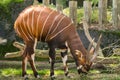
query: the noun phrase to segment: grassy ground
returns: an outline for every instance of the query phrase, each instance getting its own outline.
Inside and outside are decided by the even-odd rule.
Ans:
[[[64,76],[63,67],[62,63],[60,62],[61,63],[56,63],[55,66],[55,73],[57,76],[55,80],[120,80],[120,78],[119,74],[112,72],[108,71],[110,70],[103,71],[99,70],[101,71],[97,70],[91,70],[88,75],[78,75],[77,72],[75,65],[75,63],[71,62],[73,63],[68,63],[70,75],[74,77],[71,79]],[[23,78],[21,76],[21,61],[7,61],[3,60],[5,61],[0,61],[0,80],[23,80]],[[43,62],[38,61],[40,62],[36,62],[36,65],[39,73],[41,77],[42,78],[38,79],[34,78],[33,73],[32,75],[32,71],[29,64],[28,65],[28,69],[27,71],[29,75],[29,80],[50,80],[49,73],[50,64],[46,61],[41,61]]]
[[[116,72],[114,72],[111,68],[107,67],[109,68],[105,70],[97,70],[99,69],[95,70],[95,69],[90,71],[88,75],[78,75],[75,64],[73,61],[74,60],[69,59],[69,63],[68,63],[70,75],[74,77],[72,79],[64,76],[63,66],[62,62],[59,62],[58,61],[62,60],[60,59],[62,58],[57,58],[57,63],[55,65],[55,73],[57,76],[55,80],[120,80],[120,75],[119,77],[120,73],[120,68],[116,70],[118,71]],[[21,76],[21,58],[17,58],[5,59],[3,56],[5,55],[0,55],[0,80],[24,80]],[[33,73],[32,75],[32,71],[29,64],[28,65],[28,69],[27,71],[29,76],[29,80],[50,80],[49,73],[50,65],[48,61],[48,56],[47,54],[47,58],[43,59],[42,59],[38,57],[36,59],[36,64],[39,74],[42,77],[39,79],[34,78]],[[5,47],[3,46],[1,47],[0,48],[0,49],[4,51]],[[116,64],[111,64],[110,66],[113,66],[112,69],[115,65]],[[10,48],[9,50],[11,52],[12,52]],[[117,65],[120,65],[119,62]],[[117,58],[120,59],[120,57]],[[113,62],[112,60],[111,62]]]

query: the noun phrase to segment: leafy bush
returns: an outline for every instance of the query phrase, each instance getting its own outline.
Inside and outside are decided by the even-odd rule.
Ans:
[[[8,11],[9,6],[11,3],[18,2],[23,2],[23,0],[0,0],[0,7],[1,5],[4,9],[4,11],[5,9],[7,13]]]
[[[98,8],[97,8],[92,11],[91,22],[95,23],[98,22],[98,17],[99,15]],[[78,8],[77,11],[77,23],[80,23],[84,16],[84,9],[82,8]],[[112,18],[111,13],[111,11],[109,9],[107,12],[107,21],[110,22]],[[69,8],[65,8],[63,11],[64,14],[68,16],[69,16]]]
[[[83,17],[84,13],[83,8],[78,8],[77,11],[77,23],[80,23]],[[68,16],[69,16],[69,8],[65,8],[63,11],[64,14]]]
[[[19,3],[25,1],[23,0],[0,0],[0,11],[3,13],[0,13],[0,18],[2,19],[7,18],[5,19],[10,19],[11,14],[10,13],[10,4],[13,3]]]

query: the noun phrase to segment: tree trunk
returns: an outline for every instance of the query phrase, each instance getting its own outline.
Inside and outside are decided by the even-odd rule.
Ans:
[[[33,5],[37,5],[39,3],[38,0],[34,0]]]
[[[50,0],[43,0],[42,3],[43,1],[43,5],[48,6],[50,4]]]
[[[118,9],[117,7],[118,13],[118,29],[120,29],[120,0],[118,0]]]
[[[92,11],[91,2],[89,1],[84,1],[84,19],[86,20],[89,25],[90,25],[91,21],[91,15]]]
[[[107,0],[99,0],[99,25],[101,29],[105,28],[105,26],[107,22]]]
[[[120,0],[113,0],[113,11],[112,12],[113,16],[112,14],[113,22],[113,28],[114,26],[115,30],[120,29]]]
[[[62,1],[64,0],[56,0],[56,4],[57,10],[62,12],[63,10],[63,6]]]
[[[77,1],[69,1],[69,10],[70,8],[69,16],[73,21],[76,27],[77,25]]]

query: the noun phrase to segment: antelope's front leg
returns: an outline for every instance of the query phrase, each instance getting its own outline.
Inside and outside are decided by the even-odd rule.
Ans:
[[[34,75],[36,78],[40,78],[40,76],[38,75],[37,69],[36,69],[35,62],[34,62],[35,54],[34,54],[34,51],[36,47],[36,44],[37,44],[37,40],[34,41],[33,44],[31,43],[31,47],[29,48],[30,50],[29,50],[29,56],[28,56],[28,59],[30,64],[33,71]],[[30,45],[29,45],[30,46]]]
[[[50,62],[51,66],[50,71],[50,76],[51,78],[55,78],[54,73],[54,69],[55,57],[55,48],[50,48],[49,53]]]
[[[61,50],[61,55],[64,67],[65,76],[69,76],[68,77],[70,76],[67,74],[69,74],[68,70],[67,61],[68,57],[67,54],[68,50],[66,49],[61,49],[62,51]]]

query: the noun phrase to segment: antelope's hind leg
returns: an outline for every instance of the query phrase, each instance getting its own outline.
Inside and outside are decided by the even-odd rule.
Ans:
[[[27,54],[25,49],[22,56],[22,78],[23,76],[26,80],[28,78],[26,70],[27,66]]]
[[[39,78],[39,77],[35,64],[34,60],[35,54],[34,55],[35,42],[33,41],[31,42],[27,42],[26,45],[23,56],[22,67],[23,74],[22,72],[23,77],[25,77],[26,73],[27,60],[28,60],[30,64],[33,71],[35,77],[38,78]]]

